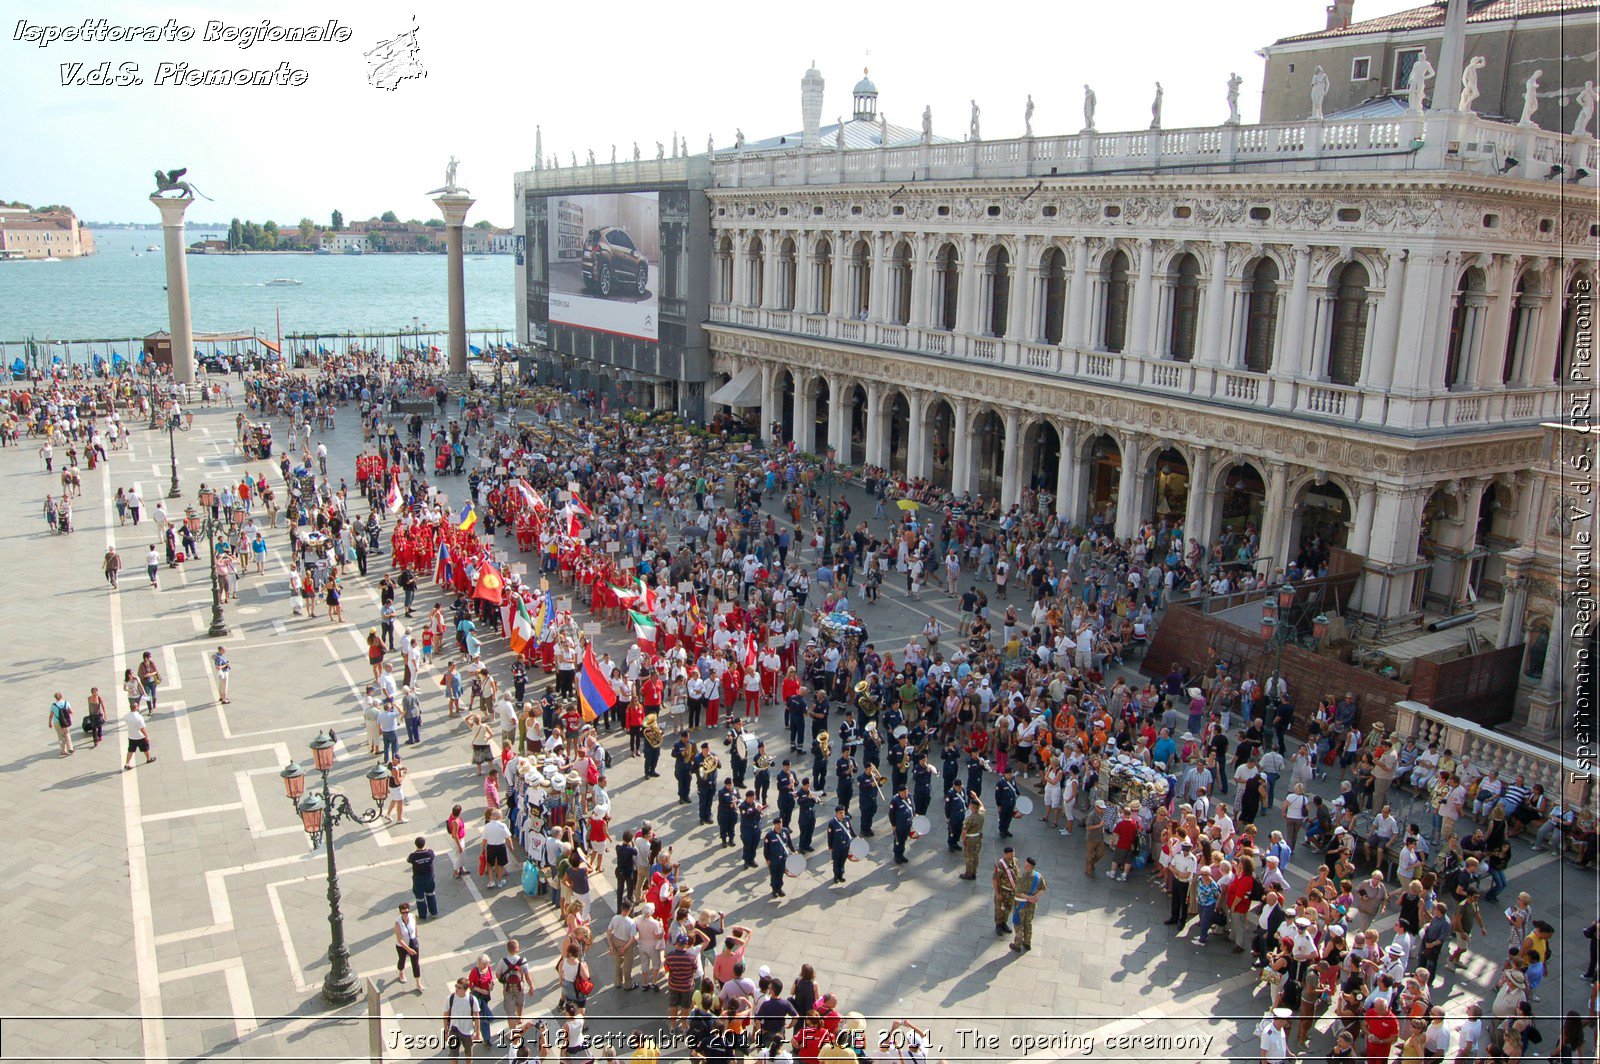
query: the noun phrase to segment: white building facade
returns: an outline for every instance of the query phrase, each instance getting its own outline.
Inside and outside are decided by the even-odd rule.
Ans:
[[[1126,537],[1148,519],[1181,522],[1187,537],[1209,547],[1226,530],[1255,532],[1263,568],[1281,568],[1314,536],[1367,559],[1356,608],[1379,632],[1477,592],[1498,593],[1504,553],[1528,539],[1531,471],[1541,452],[1541,422],[1560,417],[1594,282],[1595,208],[1588,139],[1490,123],[1474,115],[1436,113],[1393,119],[1111,133],[891,147],[718,153],[710,197],[715,261],[708,332],[715,388],[772,439],[974,495],[1047,506],[1075,522],[1103,521]],[[1569,177],[1544,179],[1557,162]]]

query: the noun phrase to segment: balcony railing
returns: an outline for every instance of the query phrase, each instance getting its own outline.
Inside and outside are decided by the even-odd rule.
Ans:
[[[1224,169],[1246,163],[1257,173],[1264,164],[1283,170],[1340,170],[1449,169],[1499,175],[1508,160],[1516,160],[1509,176],[1541,180],[1557,162],[1571,175],[1588,170],[1581,183],[1592,188],[1597,183],[1590,157],[1592,142],[1557,133],[1494,122],[1477,115],[1430,112],[1425,115],[1206,127],[1159,131],[1103,132],[984,141],[839,150],[828,144],[811,150],[792,148],[746,154],[723,150],[711,162],[715,188],[748,188],[926,180],[1009,179],[1094,173],[1098,171],[1199,166]]]
[[[1473,722],[1437,712],[1419,702],[1403,701],[1396,704],[1398,739],[1413,738],[1424,744],[1437,743],[1439,748],[1465,758],[1476,768],[1486,773],[1490,770],[1498,771],[1501,779],[1511,782],[1521,775],[1529,785],[1541,784],[1554,802],[1565,803],[1568,808],[1588,806],[1593,800],[1593,770],[1556,753],[1512,737],[1481,727]]]
[[[1384,392],[1241,369],[1043,343],[958,333],[927,327],[712,303],[708,315],[710,322],[962,361],[978,366],[1014,369],[1064,380],[1078,379],[1144,389],[1165,394],[1354,424],[1389,425],[1390,406]],[[1543,388],[1499,389],[1424,397],[1404,405],[1407,420],[1390,427],[1440,429],[1534,423],[1557,416],[1560,394],[1554,385]]]

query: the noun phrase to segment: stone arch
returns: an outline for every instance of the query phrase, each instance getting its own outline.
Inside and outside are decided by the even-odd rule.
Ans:
[[[1481,346],[1483,319],[1489,305],[1488,276],[1483,268],[1473,262],[1460,271],[1453,289],[1444,382],[1447,388],[1461,387],[1471,388],[1476,386],[1472,379],[1475,360],[1473,356],[1475,349]]]
[[[838,461],[855,466],[865,465],[867,461],[868,414],[868,402],[866,390],[860,382],[850,381],[845,385],[840,401],[839,416],[846,418],[849,426],[845,453],[837,456]]]
[[[1021,429],[1021,464],[1025,486],[1040,492],[1055,493],[1061,464],[1065,459],[1060,432],[1055,423],[1036,415],[1024,420]]]
[[[1270,372],[1274,364],[1284,281],[1289,273],[1274,255],[1260,254],[1247,262],[1241,279],[1245,300],[1246,323],[1243,341],[1243,365],[1252,372]]]
[[[1039,336],[1048,344],[1058,344],[1062,342],[1065,330],[1065,319],[1070,283],[1070,268],[1065,250],[1052,240],[1043,250],[1040,260],[1040,270],[1043,286],[1042,319],[1037,330]]]
[[[807,419],[807,436],[796,438],[809,445],[807,449],[812,453],[821,455],[826,453],[829,437],[830,421],[832,414],[832,391],[827,377],[818,372],[805,385],[805,398],[802,408]]]
[[[1183,524],[1187,510],[1190,492],[1195,490],[1191,477],[1192,457],[1187,447],[1174,441],[1164,441],[1164,446],[1148,446],[1143,448],[1140,464],[1145,474],[1145,485],[1142,499],[1138,500],[1141,517],[1149,517],[1159,525],[1163,523],[1169,528],[1175,528]]]
[[[1115,434],[1107,430],[1102,430],[1086,436],[1078,446],[1084,465],[1080,502],[1090,524],[1100,523],[1108,530],[1114,527],[1124,450],[1121,442]]]
[[[883,395],[885,446],[888,470],[895,475],[904,478],[907,474],[909,450],[911,435],[911,407],[909,399],[902,389],[888,389]]]
[[[983,331],[986,335],[1004,337],[1006,333],[1016,271],[1016,260],[1005,240],[995,240],[983,254],[982,294]]]
[[[1343,478],[1330,475],[1312,474],[1301,478],[1288,489],[1287,497],[1291,502],[1287,561],[1297,561],[1302,568],[1314,571],[1327,560],[1331,549],[1347,547],[1354,518],[1354,508],[1357,495]]]
[[[719,302],[732,303],[734,299],[735,255],[733,239],[725,233],[719,240],[716,253],[717,261]]]
[[[808,310],[825,315],[832,311],[833,283],[837,254],[832,241],[827,235],[821,235],[816,239],[812,249],[813,290],[812,305]]]
[[[953,485],[953,462],[955,447],[955,415],[953,403],[942,396],[933,396],[927,404],[923,412],[926,440],[929,451],[926,464],[928,480],[937,486],[948,489]]]
[[[786,367],[779,367],[774,378],[773,386],[777,399],[779,411],[777,419],[780,439],[784,441],[791,441],[795,439],[795,403],[796,381],[794,373]]]
[[[972,480],[978,493],[986,498],[999,498],[1003,492],[1004,467],[1006,448],[1012,445],[1006,435],[1005,416],[991,404],[980,404],[972,413],[970,423],[971,445],[969,452],[973,466]]]
[[[1134,258],[1123,248],[1115,245],[1102,256],[1099,272],[1102,290],[1100,311],[1101,323],[1100,347],[1111,352],[1120,352],[1126,347],[1131,309],[1131,289]]]
[[[786,236],[780,241],[778,253],[777,304],[781,310],[794,310],[797,290],[797,246],[792,236]]]
[[[1233,455],[1219,465],[1212,476],[1213,504],[1212,528],[1208,529],[1210,542],[1223,544],[1225,561],[1239,561],[1239,547],[1248,543],[1253,535],[1255,541],[1254,554],[1261,549],[1260,539],[1268,504],[1266,489],[1267,478],[1257,461],[1247,456]]]

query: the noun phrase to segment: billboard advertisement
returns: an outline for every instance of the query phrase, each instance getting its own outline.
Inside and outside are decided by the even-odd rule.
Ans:
[[[659,205],[656,191],[550,196],[547,218],[548,235],[549,321],[650,341],[659,340],[659,300],[657,288],[660,262]]]

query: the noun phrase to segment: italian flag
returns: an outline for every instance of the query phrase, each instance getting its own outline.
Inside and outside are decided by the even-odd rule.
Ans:
[[[657,643],[658,639],[656,622],[651,616],[634,611],[630,611],[630,616],[634,624],[637,643],[646,653],[653,655],[657,653]]]
[[[509,640],[512,651],[520,656],[536,634],[533,622],[522,599],[517,596],[515,615],[512,621]]]

